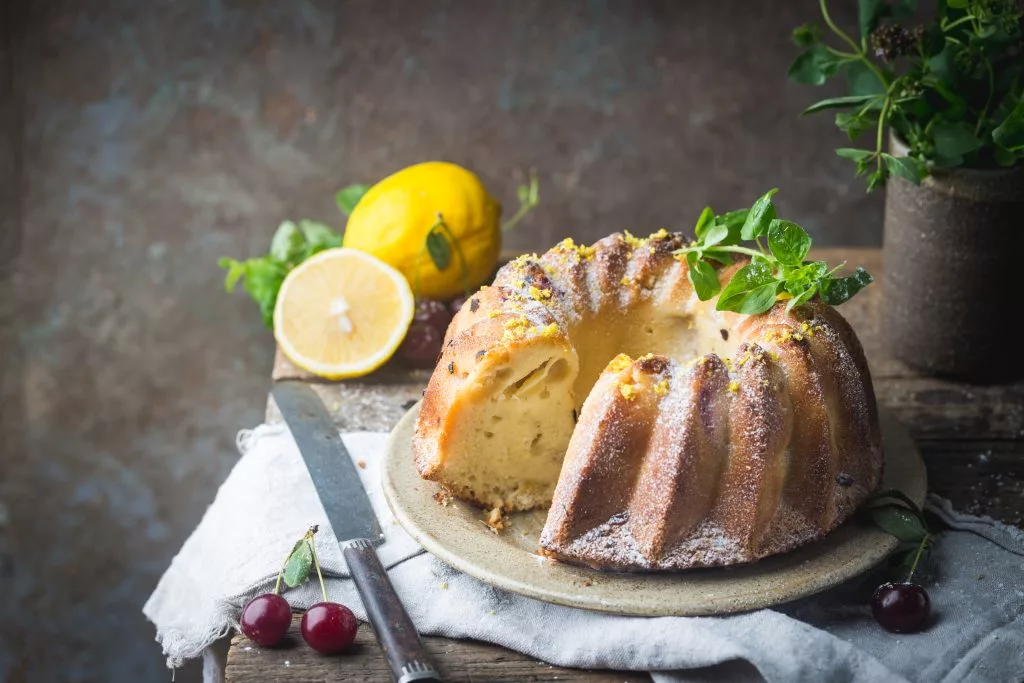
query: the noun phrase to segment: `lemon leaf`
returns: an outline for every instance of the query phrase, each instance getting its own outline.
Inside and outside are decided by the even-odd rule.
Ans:
[[[426,248],[431,259],[435,266],[441,271],[445,270],[450,264],[452,255],[452,246],[448,239],[439,228],[439,226],[435,226],[428,234],[426,240]]]

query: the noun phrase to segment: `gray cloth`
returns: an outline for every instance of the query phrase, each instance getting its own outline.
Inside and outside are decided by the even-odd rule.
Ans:
[[[880,579],[869,574],[827,592],[772,609],[724,617],[623,617],[552,605],[497,589],[456,571],[419,549],[392,519],[380,490],[379,471],[386,435],[363,433],[342,435],[353,459],[366,465],[361,474],[387,538],[380,552],[396,588],[421,633],[492,642],[561,666],[649,671],[658,682],[707,681],[1024,681],[1024,534],[1010,526],[953,512],[947,501],[932,495],[928,508],[950,526],[937,536],[927,584],[935,616],[926,632],[913,635],[891,635],[872,621],[866,600]],[[215,681],[220,673],[207,649],[234,626],[239,610],[250,597],[270,589],[284,553],[309,523],[321,523],[316,545],[329,579],[329,598],[349,605],[361,620],[366,616],[289,432],[276,424],[239,435],[243,456],[202,521],[170,567],[143,610],[155,624],[171,666],[204,654],[207,681]],[[321,600],[315,580],[285,594],[292,606],[302,608]]]

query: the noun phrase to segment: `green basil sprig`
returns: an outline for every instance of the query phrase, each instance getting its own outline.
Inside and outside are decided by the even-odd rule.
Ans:
[[[802,51],[789,68],[788,77],[801,84],[820,86],[841,76],[846,81],[848,94],[821,100],[804,109],[803,114],[833,111],[835,124],[853,142],[867,138],[859,147],[840,147],[835,153],[854,162],[856,176],[865,176],[868,192],[882,186],[894,175],[917,185],[935,170],[963,166],[979,168],[1020,166],[1024,161],[1024,60],[1020,57],[1024,39],[1024,7],[1016,0],[939,0],[919,14],[920,23],[914,20],[919,4],[916,0],[858,0],[859,36],[850,34],[831,19],[827,0],[819,0],[819,11],[823,26],[808,23],[793,30],[792,40]],[[885,151],[885,127],[892,129],[907,148],[906,156],[894,156]]]
[[[765,312],[780,299],[788,299],[787,312],[817,295],[829,305],[840,305],[873,281],[872,277],[861,267],[851,275],[839,278],[834,275],[845,263],[831,269],[825,261],[806,261],[812,242],[806,231],[794,222],[777,218],[772,198],[778,189],[772,189],[759,198],[750,208],[717,215],[708,206],[702,211],[695,228],[696,240],[674,253],[687,261],[689,279],[700,300],[709,300],[718,294],[717,309],[751,315]],[[738,270],[723,288],[715,264],[732,265],[734,255],[750,256],[750,262]],[[743,241],[755,241],[756,248],[742,246]]]
[[[343,236],[331,227],[314,221],[304,219],[297,222],[285,221],[279,226],[272,239],[269,251],[265,256],[241,260],[225,257],[218,259],[218,266],[228,271],[225,277],[225,288],[228,293],[240,282],[259,307],[265,326],[273,329],[273,313],[279,289],[285,277],[292,268],[313,255],[326,249],[341,246]]]

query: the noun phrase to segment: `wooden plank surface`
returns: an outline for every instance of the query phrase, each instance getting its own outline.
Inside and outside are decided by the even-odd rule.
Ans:
[[[839,309],[858,333],[868,359],[879,404],[894,411],[914,434],[928,465],[930,489],[951,499],[957,508],[976,514],[986,514],[1018,526],[1024,525],[1024,383],[1006,386],[972,386],[923,377],[887,354],[880,319],[884,290],[880,249],[822,249],[812,254],[817,258],[863,266],[880,280]],[[328,383],[304,373],[278,354],[273,373],[274,379],[300,379],[312,383],[341,430],[389,430],[422,393],[430,374],[426,371],[409,371],[391,363],[370,377],[357,381]],[[321,658],[302,645],[270,651],[252,647],[244,637],[235,635],[229,653],[226,677],[228,683],[255,681],[303,682],[308,681],[390,681],[386,665],[367,625],[362,625],[356,651],[338,658]],[[650,680],[646,675],[612,672],[590,672],[557,668],[493,645],[428,637],[427,644],[450,681],[627,681]],[[271,399],[267,411],[268,422],[280,419]]]
[[[274,650],[255,647],[244,636],[234,635],[228,655],[226,681],[230,683],[245,681],[273,683],[319,683],[340,681],[381,682],[392,680],[387,664],[368,624],[360,624],[353,650],[341,656],[329,657],[317,655],[302,642],[299,630],[299,617],[295,617],[284,645]],[[630,672],[592,671],[557,667],[500,647],[475,641],[459,641],[435,637],[425,637],[424,642],[446,683],[478,683],[498,681],[617,683],[650,682],[649,675]]]

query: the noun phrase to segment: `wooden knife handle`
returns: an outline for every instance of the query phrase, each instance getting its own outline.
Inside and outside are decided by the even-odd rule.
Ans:
[[[394,677],[397,683],[409,683],[413,681],[443,681],[431,663],[425,648],[412,622],[394,589],[387,574],[370,542],[364,539],[354,539],[343,544],[343,553],[377,639],[385,654]]]

